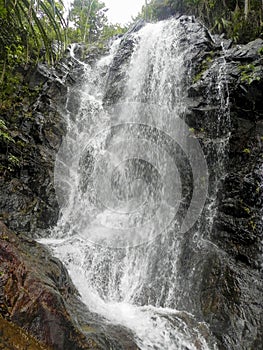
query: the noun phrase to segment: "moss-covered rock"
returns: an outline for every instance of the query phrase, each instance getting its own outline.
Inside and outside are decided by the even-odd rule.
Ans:
[[[19,349],[24,350],[49,350],[51,349],[42,344],[35,338],[29,335],[25,330],[0,316],[0,350],[15,350]]]

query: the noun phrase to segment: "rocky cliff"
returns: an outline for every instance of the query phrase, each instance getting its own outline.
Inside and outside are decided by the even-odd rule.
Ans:
[[[188,39],[182,36],[181,45],[191,47],[186,65],[189,73],[188,104],[185,119],[189,127],[198,139],[206,156],[209,172],[209,188],[206,208],[202,215],[210,215],[213,206],[213,222],[212,226],[202,228],[203,234],[198,247],[193,243],[198,225],[186,234],[184,248],[180,257],[180,275],[179,288],[181,295],[178,307],[191,311],[207,321],[218,340],[220,349],[259,349],[263,341],[262,326],[263,288],[261,276],[262,262],[262,183],[263,177],[262,152],[263,102],[262,98],[263,84],[263,40],[258,39],[245,45],[236,45],[217,36],[211,37],[208,31],[191,17],[181,16],[180,21]],[[123,94],[125,83],[125,67],[133,51],[134,42],[130,36],[123,42],[111,68],[105,102],[110,104],[118,102]]]
[[[215,203],[212,227],[205,227],[201,245],[197,248],[192,244],[195,227],[186,236],[184,249],[181,254],[180,272],[182,277],[179,282],[182,294],[179,306],[197,315],[208,323],[218,340],[220,349],[260,349],[262,342],[263,289],[260,274],[262,259],[262,179],[263,105],[262,99],[263,83],[263,41],[258,39],[246,45],[236,46],[210,36],[206,29],[192,18],[182,16],[181,23],[191,40],[183,44],[192,46],[189,69],[188,109],[185,117],[189,126],[200,142],[206,155],[210,174],[209,198],[207,204]],[[53,183],[54,159],[67,128],[60,113],[65,103],[68,86],[76,84],[82,73],[81,65],[69,58],[52,71],[41,65],[26,76],[32,96],[24,99],[16,106],[2,107],[1,118],[5,123],[1,130],[8,134],[9,140],[1,137],[1,192],[0,196],[1,220],[18,235],[14,235],[1,223],[0,292],[1,313],[5,321],[0,320],[2,334],[7,334],[0,342],[3,349],[7,341],[10,327],[14,327],[28,339],[33,336],[32,342],[37,342],[35,349],[49,346],[53,349],[105,349],[114,348],[133,349],[131,335],[125,330],[108,328],[86,311],[85,316],[91,323],[85,324],[82,313],[77,311],[83,307],[64,267],[43,248],[29,238],[45,235],[45,230],[55,224],[59,214]],[[125,79],[124,67],[132,53],[134,42],[129,33],[123,40],[110,70],[104,104],[113,104],[121,97]],[[227,112],[223,120],[218,120],[218,111],[222,110],[222,100],[218,92],[218,66],[222,67],[222,75]],[[222,142],[223,154],[215,153],[214,144]],[[220,173],[218,166],[219,157],[223,161],[224,172]],[[37,85],[40,90],[35,93]]]
[[[200,297],[202,313],[211,326],[215,335],[219,338],[222,349],[260,349],[263,340],[262,336],[262,281],[260,272],[262,268],[262,151],[263,112],[262,93],[263,89],[262,50],[263,41],[258,39],[246,45],[234,46],[224,50],[216,51],[213,59],[208,62],[207,55],[203,56],[203,62],[207,62],[205,68],[201,73],[197,82],[192,85],[189,92],[194,101],[200,100],[198,105],[191,108],[191,112],[188,118],[189,125],[193,127],[201,141],[206,144],[210,138],[209,133],[217,122],[215,112],[217,108],[216,96],[209,100],[202,98],[206,95],[207,87],[207,81],[213,79],[215,67],[213,63],[220,59],[216,56],[224,57],[224,69],[229,105],[229,118],[226,130],[222,124],[217,135],[212,136],[212,140],[218,141],[218,137],[224,138],[229,131],[229,138],[224,159],[225,174],[220,180],[216,198],[216,213],[211,231],[207,232],[208,248],[203,267],[202,287],[200,289]]]
[[[24,83],[27,90],[16,97],[15,104],[8,106],[3,100],[1,112],[1,143],[0,209],[0,314],[0,349],[71,349],[136,349],[129,333],[124,328],[105,325],[105,320],[91,314],[81,300],[64,266],[41,245],[32,239],[45,236],[47,229],[55,225],[59,214],[59,209],[54,187],[54,167],[55,157],[66,131],[66,123],[63,117],[68,89],[77,84],[83,73],[83,65],[68,55],[54,69],[41,64],[25,73]],[[76,50],[81,48],[77,45]]]

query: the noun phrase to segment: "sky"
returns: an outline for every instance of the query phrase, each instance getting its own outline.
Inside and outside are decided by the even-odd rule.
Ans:
[[[106,13],[110,22],[114,24],[118,23],[121,24],[126,24],[126,23],[131,21],[132,16],[135,17],[140,11],[142,7],[145,3],[145,0],[102,0],[105,4],[108,9],[109,7],[109,9]],[[64,4],[70,5],[68,4],[74,0],[64,0]]]
[[[132,16],[136,16],[140,11],[145,2],[145,0],[103,0],[103,1],[109,9],[109,11],[107,11],[107,15],[109,19],[110,22],[124,24],[130,21]]]

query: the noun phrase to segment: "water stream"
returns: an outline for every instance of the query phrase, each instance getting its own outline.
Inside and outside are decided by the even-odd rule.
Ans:
[[[208,186],[208,173],[205,157],[199,144],[183,120],[187,105],[186,86],[189,82],[188,47],[181,45],[183,30],[179,20],[174,19],[153,24],[148,24],[139,31],[131,35],[134,47],[132,55],[123,66],[122,79],[125,83],[124,91],[116,104],[105,103],[105,95],[109,85],[109,71],[122,44],[121,39],[115,40],[108,55],[98,60],[94,67],[85,65],[86,72],[84,81],[68,95],[68,131],[57,157],[55,173],[55,180],[58,198],[61,206],[61,218],[49,239],[41,240],[51,247],[55,255],[60,258],[67,267],[72,279],[90,310],[104,316],[111,324],[118,324],[128,328],[133,332],[135,341],[140,349],[218,349],[209,331],[208,326],[184,310],[176,310],[181,291],[177,282],[180,253],[185,234],[198,220],[206,201]],[[76,109],[72,108],[74,99],[78,101]],[[212,215],[207,208],[208,224]]]

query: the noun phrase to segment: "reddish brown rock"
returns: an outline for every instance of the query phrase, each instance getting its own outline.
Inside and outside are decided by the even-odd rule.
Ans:
[[[0,316],[0,349],[3,350],[9,349],[8,350],[50,350],[50,349],[42,344],[33,337],[31,336],[21,328],[11,322],[6,320]]]
[[[4,342],[9,342],[9,349],[32,349],[28,346],[33,342],[40,345],[33,350],[41,349],[44,345],[44,349],[65,350],[104,349],[112,348],[116,349],[135,350],[136,347],[131,340],[131,336],[124,328],[105,325],[104,320],[91,313],[81,301],[77,291],[71,281],[66,270],[61,262],[52,256],[45,247],[35,241],[13,234],[0,220],[0,314],[4,317],[0,319],[0,334],[6,338],[0,336],[0,350],[7,348]],[[28,343],[22,341],[24,337],[30,337]],[[21,331],[24,335],[19,338]],[[10,339],[10,332],[14,334]],[[14,344],[20,344],[17,348]]]
[[[95,343],[89,346],[84,335],[79,331],[72,321],[66,305],[68,299],[77,293],[61,263],[56,258],[51,258],[45,248],[35,242],[18,237],[6,228],[4,224],[0,223],[0,309],[1,313],[6,320],[11,321],[32,335],[38,340],[56,350],[77,349],[89,349],[98,348]]]

